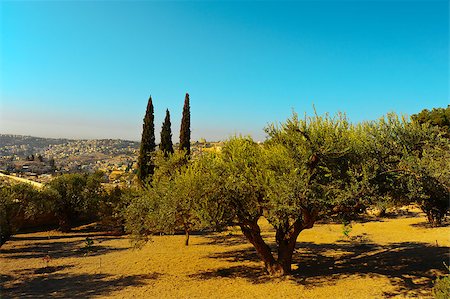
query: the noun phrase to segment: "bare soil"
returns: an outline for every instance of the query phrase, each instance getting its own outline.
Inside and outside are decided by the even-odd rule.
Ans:
[[[255,251],[238,230],[231,228],[228,232],[192,236],[190,246],[184,246],[184,235],[156,236],[141,249],[133,249],[127,236],[116,236],[93,230],[91,226],[80,227],[68,234],[51,231],[17,234],[0,249],[0,269],[1,279],[0,298],[427,298],[431,297],[431,288],[436,277],[446,272],[443,262],[449,264],[450,227],[429,228],[426,224],[424,215],[416,210],[404,211],[398,215],[381,219],[371,218],[362,223],[354,223],[348,236],[344,236],[342,224],[318,224],[300,234],[294,259],[294,271],[291,276],[274,279],[265,274]],[[267,241],[272,242],[274,234],[267,223],[261,221]],[[92,239],[94,243],[90,246],[86,245],[86,238]]]

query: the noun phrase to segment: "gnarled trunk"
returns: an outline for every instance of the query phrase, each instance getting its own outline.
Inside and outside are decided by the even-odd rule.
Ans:
[[[248,240],[252,243],[256,250],[258,255],[264,263],[264,267],[268,274],[276,277],[285,275],[291,272],[292,255],[294,249],[292,245],[279,247],[278,252],[278,258],[276,261],[270,248],[264,241],[260,233],[259,226],[255,227],[252,229],[241,225],[241,229]],[[295,247],[295,241],[294,244]]]
[[[264,241],[261,235],[260,229],[256,221],[251,222],[249,221],[240,225],[242,231],[244,235],[256,249],[258,255],[264,263],[265,268],[270,275],[274,275],[279,272],[279,268],[273,256],[270,248]]]
[[[295,244],[294,242],[288,246],[281,246],[278,251],[279,253],[278,260],[275,260],[270,248],[265,242],[262,237],[260,229],[255,220],[254,222],[246,222],[246,225],[241,224],[240,226],[242,231],[245,236],[252,244],[255,248],[258,255],[264,263],[265,269],[269,275],[277,277],[285,275],[290,273],[291,271],[292,256]]]
[[[277,259],[275,259],[269,246],[264,241],[261,235],[261,232],[256,220],[250,221],[246,220],[242,220],[240,226],[242,231],[245,236],[252,244],[255,248],[259,256],[264,263],[266,271],[272,276],[283,276],[291,273],[292,258],[295,248],[297,238],[302,230],[312,228],[317,216],[317,212],[304,210],[301,218],[298,219],[290,226],[288,219],[283,226],[277,227],[276,236],[276,242],[278,246],[277,254],[278,253]]]

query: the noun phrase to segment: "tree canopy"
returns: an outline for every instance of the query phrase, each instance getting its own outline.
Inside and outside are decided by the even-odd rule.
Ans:
[[[62,231],[69,231],[76,220],[82,215],[95,214],[98,203],[104,196],[104,190],[101,184],[103,177],[103,172],[97,172],[93,174],[65,174],[57,177],[51,181],[46,185],[44,190],[47,200],[52,204],[52,208],[59,222],[59,229]]]
[[[450,105],[448,105],[447,108],[433,108],[431,111],[427,109],[422,110],[420,113],[412,115],[411,119],[418,122],[418,123],[423,124],[427,123],[433,126],[436,126],[442,130],[447,138],[450,138]]]
[[[282,124],[267,126],[266,131],[268,138],[263,144],[256,143],[249,137],[234,137],[227,141],[219,153],[204,153],[153,184],[147,195],[137,197],[127,211],[133,217],[128,217],[128,224],[136,236],[144,236],[162,224],[174,230],[183,225],[199,228],[220,229],[228,225],[237,225],[256,250],[270,275],[283,275],[290,272],[292,259],[298,236],[303,230],[312,228],[317,220],[331,217],[343,220],[352,220],[367,207],[384,201],[394,206],[416,201],[432,219],[441,219],[448,210],[449,184],[449,168],[447,163],[450,151],[448,139],[444,138],[438,129],[390,114],[377,121],[351,124],[342,113],[332,117],[328,115],[300,118],[295,114]],[[275,252],[261,236],[261,229],[258,222],[263,217],[275,228]],[[143,225],[139,224],[138,219],[144,219]]]

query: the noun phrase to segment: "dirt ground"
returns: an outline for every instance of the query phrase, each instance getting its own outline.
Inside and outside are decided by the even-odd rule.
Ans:
[[[264,274],[259,260],[254,250],[237,229],[222,233],[191,236],[191,245],[184,247],[184,236],[156,236],[140,250],[132,249],[127,236],[113,236],[103,232],[93,231],[90,226],[81,227],[68,234],[52,231],[17,234],[0,249],[1,298],[221,298],[415,298],[427,298],[431,296],[431,287],[436,276],[445,273],[443,262],[449,263],[450,227],[428,228],[425,223],[425,216],[416,210],[410,210],[388,218],[370,219],[362,223],[354,223],[348,237],[344,236],[342,224],[318,224],[300,234],[294,259],[294,274],[288,277],[273,279]],[[273,242],[273,232],[266,223],[262,223],[267,240]],[[86,245],[87,236],[95,242],[90,246]]]

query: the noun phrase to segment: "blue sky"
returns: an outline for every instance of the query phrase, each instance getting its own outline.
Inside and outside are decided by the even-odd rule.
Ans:
[[[237,133],[250,134],[257,140],[264,140],[263,128],[266,124],[285,120],[294,110],[300,114],[312,112],[313,103],[319,113],[343,111],[353,122],[376,119],[390,111],[412,115],[424,108],[443,107],[449,104],[449,1],[336,1],[242,2],[198,1],[194,2],[118,1],[1,1],[0,94],[0,133],[9,133],[53,137],[88,138],[119,138],[139,140],[148,96],[152,95],[155,107],[155,125],[158,137],[166,107],[171,112],[174,143],[178,140],[179,126],[185,91],[191,94],[191,121],[192,139],[220,140]]]

